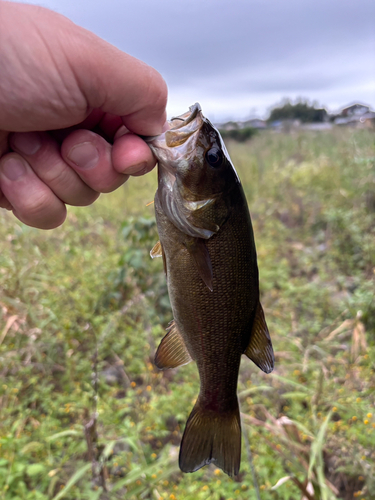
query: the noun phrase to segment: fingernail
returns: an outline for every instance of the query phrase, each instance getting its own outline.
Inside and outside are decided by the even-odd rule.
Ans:
[[[29,132],[27,133],[17,133],[12,137],[11,141],[15,149],[21,153],[28,155],[32,155],[36,153],[40,148],[42,143],[39,134],[36,132]]]
[[[26,173],[26,168],[23,162],[13,157],[9,158],[10,159],[5,160],[2,167],[2,171],[5,176],[11,181],[15,181],[21,177]]]
[[[117,131],[115,135],[113,140],[115,141],[115,140],[124,135],[129,133],[129,131],[123,124]]]
[[[84,169],[89,169],[94,167],[97,165],[99,158],[99,154],[97,149],[92,143],[88,142],[84,142],[73,147],[67,156],[69,160],[73,162],[77,166]]]
[[[142,162],[140,163],[129,167],[122,173],[131,175],[134,174],[141,174],[146,172],[147,168],[147,164],[146,162]]]

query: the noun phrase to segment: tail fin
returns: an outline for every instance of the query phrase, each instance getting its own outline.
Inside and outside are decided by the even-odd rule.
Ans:
[[[206,408],[200,403],[199,398],[188,419],[182,440],[180,451],[179,462],[180,469],[184,472],[193,472],[212,462],[230,476],[234,476],[238,474],[240,465],[241,453],[241,428],[238,401],[235,408],[226,412],[217,412]]]

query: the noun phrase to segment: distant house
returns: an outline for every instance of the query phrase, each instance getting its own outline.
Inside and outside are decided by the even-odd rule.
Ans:
[[[239,130],[250,127],[250,128],[261,129],[265,129],[267,126],[266,121],[262,120],[258,118],[254,118],[243,122],[235,122],[231,121],[226,123],[221,124],[217,124],[217,127],[221,130],[229,131],[234,130]]]
[[[251,119],[242,123],[242,128],[249,127],[257,129],[265,129],[267,126],[267,124],[265,120],[262,120],[258,118],[253,118],[255,119]]]
[[[236,130],[240,128],[238,122],[231,121],[229,122],[228,122],[220,124],[216,124],[216,125],[219,130],[223,130],[227,131]]]
[[[289,132],[296,129],[300,128],[301,124],[301,120],[297,119],[285,119],[281,120],[276,120],[271,122],[270,125],[271,129],[278,132]]]
[[[343,117],[347,118],[354,117],[358,117],[370,112],[370,106],[365,105],[360,103],[354,103],[342,109],[340,114],[342,118]]]
[[[340,113],[334,117],[334,121],[335,125],[344,126],[350,126],[360,128],[366,128],[375,126],[375,113],[371,111],[370,106],[360,103],[355,103],[350,105],[343,108]]]

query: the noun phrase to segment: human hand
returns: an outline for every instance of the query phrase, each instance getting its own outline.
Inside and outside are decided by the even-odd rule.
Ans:
[[[102,192],[110,192],[125,182],[130,175],[140,175],[154,168],[155,161],[147,144],[135,134],[154,135],[161,133],[166,121],[165,109],[167,97],[166,84],[158,72],[144,63],[123,52],[59,14],[40,7],[0,1],[0,207],[11,209],[19,220],[33,227],[48,229],[61,225],[66,218],[66,205],[84,206],[94,202]]]

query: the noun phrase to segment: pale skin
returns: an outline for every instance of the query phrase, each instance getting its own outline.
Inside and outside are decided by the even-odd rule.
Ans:
[[[40,7],[0,1],[0,207],[12,210],[15,216],[24,223],[37,228],[50,229],[61,225],[66,217],[66,205],[83,206],[93,203],[101,193],[113,191],[125,182],[130,175],[141,175],[151,170],[156,163],[147,144],[138,135],[157,135],[167,128],[165,110],[167,98],[167,88],[163,79],[156,70],[125,53],[55,12]]]

